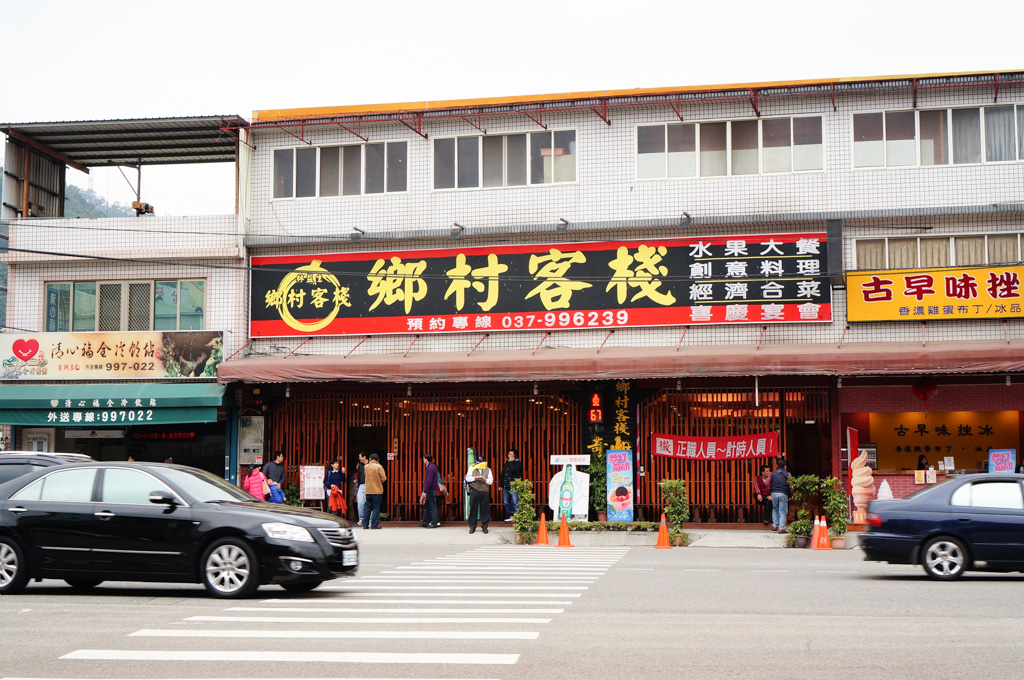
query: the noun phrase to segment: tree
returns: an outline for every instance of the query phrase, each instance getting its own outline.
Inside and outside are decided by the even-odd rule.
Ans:
[[[111,204],[104,198],[92,190],[87,188],[83,189],[69,183],[65,189],[65,197],[64,216],[68,218],[80,217],[85,218],[118,217],[128,217],[133,216],[134,212],[130,206],[116,202]]]

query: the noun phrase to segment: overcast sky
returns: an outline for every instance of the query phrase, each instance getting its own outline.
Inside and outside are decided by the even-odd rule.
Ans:
[[[16,122],[236,114],[251,120],[252,110],[632,88],[721,84],[794,79],[1024,68],[1024,53],[1018,37],[1024,11],[1020,1],[858,0],[849,2],[741,0],[696,3],[692,1],[522,0],[512,3],[446,1],[332,2],[291,1],[228,3],[186,0],[173,2],[0,0],[0,40],[5,86],[0,98],[0,122]],[[144,168],[143,199],[155,205],[159,215],[232,213],[234,196],[231,164]],[[135,194],[116,170],[95,169],[91,186],[112,201],[131,201]],[[71,170],[68,181],[87,187],[90,178]]]

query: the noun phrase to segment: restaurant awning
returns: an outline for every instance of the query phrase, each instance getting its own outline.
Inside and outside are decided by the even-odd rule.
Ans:
[[[113,424],[122,425],[146,425],[180,423],[213,422],[217,421],[217,407],[222,405],[225,386],[212,383],[151,383],[19,384],[3,383],[0,387],[0,424],[91,427]]]
[[[586,380],[633,378],[721,377],[759,375],[861,375],[1011,372],[1024,370],[1024,343],[989,342],[897,343],[803,344],[747,346],[682,346],[678,351],[673,347],[562,350],[456,353],[425,353],[406,356],[373,354],[272,357],[250,357],[224,362],[218,368],[218,381],[247,383],[350,381],[390,383]]]

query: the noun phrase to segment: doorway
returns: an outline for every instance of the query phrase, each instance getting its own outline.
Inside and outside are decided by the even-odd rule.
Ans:
[[[347,437],[347,459],[345,463],[347,474],[347,478],[350,482],[349,488],[354,490],[354,476],[359,464],[358,456],[359,452],[365,452],[367,456],[376,453],[380,458],[379,462],[384,469],[385,475],[389,475],[387,455],[388,449],[388,426],[372,426],[368,427],[364,426],[348,426]],[[351,502],[347,517],[354,521],[358,520],[357,502]],[[385,483],[385,491],[382,509],[387,507],[388,491],[390,484]],[[354,498],[353,491],[348,491],[348,498]]]

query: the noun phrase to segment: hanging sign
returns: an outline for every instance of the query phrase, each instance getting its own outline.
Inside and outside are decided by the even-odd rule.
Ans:
[[[764,457],[774,457],[778,455],[778,432],[746,435],[733,437],[699,437],[652,433],[652,453],[659,456],[688,459],[707,460],[719,460],[746,459]]]
[[[617,450],[613,449],[607,451],[606,463],[607,479],[607,521],[612,522],[632,522],[634,501],[633,492],[633,452],[629,450]]]
[[[131,332],[0,334],[0,380],[106,380],[184,378],[216,378],[217,366],[223,359],[223,333],[219,331],[143,331]]]
[[[831,290],[826,273],[826,235],[822,233],[781,234],[525,245],[252,257],[250,332],[251,337],[408,333],[419,334],[529,330],[559,330],[700,324],[831,322]]]
[[[1022,303],[1021,280],[1024,276],[1024,266],[992,266],[971,268],[930,270],[926,269],[858,272],[846,275],[847,303],[847,319],[852,322],[958,320],[1000,318],[1015,318],[1024,316]]]

